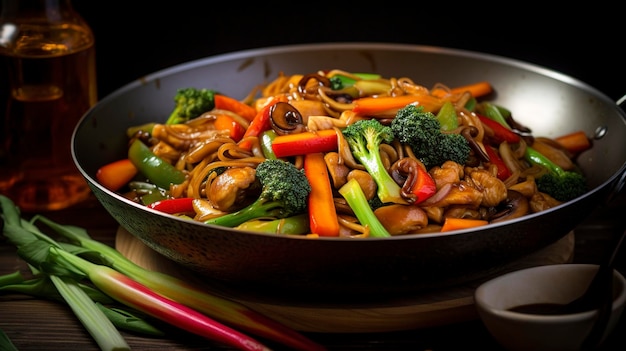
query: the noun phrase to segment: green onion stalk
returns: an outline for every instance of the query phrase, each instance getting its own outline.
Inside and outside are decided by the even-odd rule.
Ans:
[[[279,323],[236,302],[209,294],[195,286],[172,276],[162,273],[148,270],[132,262],[115,249],[105,244],[92,239],[84,228],[68,225],[61,225],[41,215],[36,215],[29,221],[21,221],[43,240],[47,237],[34,224],[41,222],[74,245],[73,251],[97,254],[98,258],[113,270],[167,299],[215,319],[214,324],[225,323],[234,327],[283,344],[295,350],[310,351],[324,351],[324,347],[310,340],[298,332]],[[13,217],[12,221],[21,220],[13,212],[7,215]],[[57,252],[63,250],[57,250],[55,257],[68,256]],[[70,267],[74,265],[65,263],[64,267]],[[151,316],[147,311],[138,310]],[[89,265],[82,265],[83,269]],[[169,318],[164,321],[169,323]]]

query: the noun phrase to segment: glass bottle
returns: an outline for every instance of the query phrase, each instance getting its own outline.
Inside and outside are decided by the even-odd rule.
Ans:
[[[62,209],[82,201],[90,195],[90,189],[74,164],[71,153],[71,137],[76,124],[82,116],[97,100],[94,36],[90,27],[73,8],[70,0],[3,0],[0,15],[0,55],[8,69],[8,93],[5,113],[0,128],[0,192],[11,198],[23,211],[42,211]]]

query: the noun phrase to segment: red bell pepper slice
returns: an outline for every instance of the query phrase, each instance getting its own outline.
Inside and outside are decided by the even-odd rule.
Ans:
[[[418,171],[417,179],[412,187],[411,192],[416,196],[414,204],[415,205],[419,204],[432,196],[436,193],[436,184],[434,180],[429,173],[425,169],[421,167],[417,167]]]
[[[508,129],[501,124],[485,116],[478,114],[476,114],[482,123],[488,127],[493,130],[494,134],[491,138],[495,144],[499,144],[504,141],[511,143],[516,143],[520,142],[520,136],[512,131],[513,130]]]
[[[312,132],[306,132],[276,136],[272,143],[272,148],[277,158],[299,155],[304,155],[309,153],[324,152],[328,152],[337,150],[338,146],[337,132],[333,129],[329,129]]]
[[[263,131],[267,130],[271,128],[271,123],[270,121],[271,115],[270,111],[272,106],[281,101],[286,101],[286,97],[283,95],[279,95],[274,97],[259,111],[251,122],[242,138],[243,140],[239,142],[239,147],[246,150],[251,150],[252,144],[249,140],[245,140],[246,138],[251,137],[259,137]]]
[[[147,206],[158,211],[170,214],[195,214],[193,203],[194,198],[173,198],[154,202]]]
[[[510,171],[502,159],[494,149],[488,145],[485,145],[485,150],[490,159],[489,162],[496,166],[498,170],[497,173],[497,177],[501,180],[505,180],[511,176],[511,172]]]

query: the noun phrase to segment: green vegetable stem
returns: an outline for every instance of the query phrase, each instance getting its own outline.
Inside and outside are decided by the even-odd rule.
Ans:
[[[360,223],[364,226],[370,227],[370,237],[390,237],[391,235],[378,219],[372,210],[357,180],[352,178],[339,189],[339,193],[344,197],[355,214]]]
[[[127,276],[107,266],[95,264],[70,253],[59,248],[51,247],[50,253],[54,261],[67,265],[69,269],[76,268],[83,272],[95,286],[111,297],[123,304],[136,309],[186,331],[244,350],[256,351],[269,349],[258,341],[227,326],[221,324],[199,312],[165,297],[153,291],[147,287],[131,279]]]
[[[408,202],[401,195],[401,188],[395,181],[387,171],[381,159],[379,148],[382,143],[389,143],[395,138],[391,128],[383,125],[376,119],[365,119],[356,122],[347,126],[342,132],[346,140],[349,145],[353,155],[365,168],[373,178],[377,185],[377,195],[383,203],[396,203],[405,204]]]
[[[2,209],[3,227],[3,235],[12,243],[18,247],[18,254],[34,267],[40,270],[45,268],[58,293],[56,296],[62,296],[87,331],[102,350],[129,350],[130,348],[123,337],[112,323],[96,305],[95,303],[80,286],[76,283],[76,279],[80,279],[80,275],[72,270],[63,269],[47,262],[47,251],[52,247],[62,248],[59,244],[38,231],[32,232],[24,228],[22,224],[28,223],[20,218],[19,210],[10,199],[0,194],[0,205]],[[20,275],[12,275],[2,280],[10,284],[19,283]],[[35,285],[34,289],[44,288]],[[26,224],[27,229],[34,227]]]
[[[40,221],[69,241],[84,249],[99,253],[108,263],[111,267],[164,296],[184,304],[216,319],[265,338],[287,345],[296,350],[323,351],[323,347],[311,341],[295,331],[236,302],[213,295],[197,287],[172,276],[158,272],[148,270],[132,262],[115,249],[91,238],[83,228],[67,225],[61,225],[45,217],[37,215],[31,220],[35,222]]]
[[[0,277],[0,292],[9,291],[30,293],[36,296],[59,298],[61,289],[69,289],[74,294],[83,294],[89,297],[89,304],[84,304],[98,321],[99,328],[94,336],[117,344],[101,346],[103,350],[113,350],[116,346],[126,350],[127,344],[111,333],[118,333],[115,328],[108,331],[100,328],[107,323],[131,331],[136,331],[149,335],[162,335],[159,330],[143,323],[149,316],[196,334],[245,350],[268,350],[260,342],[234,329],[235,327],[283,344],[291,349],[305,351],[325,351],[324,347],[313,342],[297,332],[238,303],[209,294],[200,288],[163,273],[150,271],[135,264],[112,247],[92,239],[84,228],[68,225],[61,225],[41,215],[35,215],[30,221],[20,218],[19,210],[8,197],[0,195],[3,223],[3,235],[18,248],[18,254],[37,270],[37,276],[31,280],[25,280],[19,272]],[[37,223],[42,223],[65,240],[59,243],[37,228]],[[83,279],[90,280],[95,288],[87,289],[78,281]],[[106,306],[112,301],[125,305],[128,309]],[[52,275],[61,279],[55,279],[56,290],[51,287]],[[78,303],[78,298],[67,298],[68,303]],[[78,308],[75,313],[87,313]],[[224,325],[220,322],[228,323],[234,327]],[[85,326],[91,324],[86,318]]]

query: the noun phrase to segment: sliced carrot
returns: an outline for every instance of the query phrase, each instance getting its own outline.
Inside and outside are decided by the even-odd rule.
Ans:
[[[484,220],[461,218],[447,217],[444,222],[443,226],[441,228],[441,232],[470,228],[487,225],[490,222]]]
[[[451,93],[456,94],[461,94],[465,92],[469,92],[475,98],[484,96],[490,94],[493,90],[493,89],[490,83],[486,81],[480,81],[467,85],[455,87],[451,89]]]
[[[591,142],[583,130],[556,137],[555,140],[556,141],[565,148],[572,153],[576,154],[591,148]]]
[[[242,138],[245,133],[246,129],[232,117],[228,115],[222,114],[218,114],[215,120],[214,125],[217,130],[224,130],[229,131],[230,138],[237,142]]]
[[[437,110],[442,106],[443,101],[437,97],[426,94],[418,95],[407,94],[405,95],[390,97],[365,97],[355,100],[354,103],[353,112],[363,115],[371,115],[395,113],[399,109],[411,104],[415,104],[419,106],[424,106],[424,111],[432,112]]]
[[[220,109],[231,111],[243,117],[249,121],[253,120],[257,113],[255,108],[229,96],[219,94],[215,94],[214,98],[215,108]]]
[[[128,159],[121,159],[105,165],[98,169],[96,173],[96,178],[101,185],[112,191],[116,191],[120,189],[134,178],[137,174],[138,170],[134,164]]]
[[[311,190],[308,200],[308,204],[309,218],[311,233],[317,234],[321,236],[338,236],[340,231],[338,219],[333,199],[332,185],[331,185],[323,153],[309,153],[305,155],[304,164],[304,168],[305,174],[311,186]]]
[[[322,152],[328,152],[337,150],[338,146],[337,132],[333,129],[326,129],[313,132],[304,132],[292,134],[280,135],[275,137],[272,143],[272,149],[277,158],[300,155],[304,155],[309,153]]]

